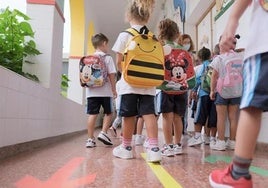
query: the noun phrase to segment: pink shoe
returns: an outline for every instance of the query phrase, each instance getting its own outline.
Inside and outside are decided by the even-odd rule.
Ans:
[[[214,188],[252,188],[253,186],[252,180],[250,176],[249,178],[242,177],[237,180],[233,179],[233,178],[231,175],[232,164],[223,170],[215,170],[209,175],[209,179],[210,185]]]

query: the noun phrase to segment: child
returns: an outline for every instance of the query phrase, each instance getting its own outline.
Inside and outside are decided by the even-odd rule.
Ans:
[[[255,148],[259,131],[260,131],[262,111],[268,111],[268,88],[266,82],[268,75],[268,38],[266,32],[268,28],[267,19],[268,21],[267,2],[256,0],[236,0],[233,5],[230,15],[230,18],[221,39],[220,45],[223,52],[229,52],[229,50],[235,48],[235,34],[238,24],[240,18],[250,3],[252,3],[253,9],[249,33],[248,42],[244,55],[244,64],[243,73],[244,81],[243,85],[244,87],[240,106],[241,110],[238,122],[234,155],[232,163],[224,170],[214,170],[209,177],[210,184],[214,187],[235,187],[252,188],[253,184],[249,170],[250,165],[253,158]]]
[[[142,117],[141,116],[137,116],[136,125],[136,130],[135,141],[135,145],[140,146],[138,145],[143,145],[143,144],[145,140],[145,135],[142,135],[142,131],[144,126],[144,121]]]
[[[183,46],[183,49],[189,52],[192,58],[192,59],[194,63],[195,58],[194,57],[193,50],[194,52],[194,44],[190,35],[186,34],[183,34],[179,36],[179,38],[178,43]],[[185,113],[185,114],[182,118],[183,126],[183,130],[182,132],[185,137],[183,138],[187,138],[187,134],[188,120],[188,108],[187,106]],[[190,107],[191,104],[191,100],[190,98],[191,94],[191,91],[188,91],[187,95],[184,96],[187,97],[187,103]]]
[[[227,54],[221,54],[215,57],[210,65],[213,69],[212,71],[210,96],[211,100],[215,100],[216,109],[217,113],[217,124],[218,138],[215,144],[211,144],[211,149],[216,150],[223,151],[221,150],[229,149],[233,150],[235,146],[235,137],[237,128],[239,108],[240,100],[241,96],[225,98],[219,93],[216,94],[216,86],[220,83],[217,81],[219,78],[223,78],[226,73],[226,64],[230,59],[235,60],[233,66],[236,68],[232,68],[236,75],[236,81],[238,78],[242,72],[242,66],[243,56],[236,52],[231,52]],[[225,127],[227,116],[229,121],[230,127],[230,136],[226,143],[225,141]],[[241,80],[241,87],[242,85],[242,79]],[[241,79],[243,75],[241,74]]]
[[[119,113],[123,118],[123,127],[124,125],[122,144],[113,149],[113,156],[125,159],[129,159],[133,158],[132,145],[131,147],[132,138],[133,132],[134,134],[136,116],[141,115],[146,125],[147,134],[149,146],[146,150],[147,162],[156,162],[161,161],[161,155],[160,150],[158,146],[158,128],[156,119],[155,114],[154,101],[155,91],[155,87],[145,88],[134,87],[128,84],[122,75],[121,79],[124,90],[117,94],[121,95],[121,101]],[[127,11],[127,18],[132,28],[136,29],[138,31],[143,28],[148,21],[152,12],[154,4],[154,0],[134,0],[130,1],[130,5]],[[116,52],[117,62],[118,69],[121,70],[121,63],[123,59],[123,54],[128,42],[132,39],[133,36],[126,32],[119,33],[119,35],[112,49]]]
[[[123,129],[122,122],[122,118],[119,113],[120,100],[121,100],[120,96],[117,96],[115,100],[116,113],[116,117],[113,122],[111,127],[109,128],[111,131],[114,137],[117,137],[117,129],[120,124],[121,126],[121,130]],[[120,80],[118,80],[116,83],[116,92],[119,93],[121,88],[120,86],[121,84]],[[116,75],[120,74],[121,75],[121,73],[119,73]],[[121,78],[121,77],[120,75],[119,79]]]
[[[217,120],[216,113],[216,108],[214,102],[210,99],[209,94],[209,93],[201,88],[201,77],[204,73],[204,72],[210,64],[210,60],[211,54],[210,50],[204,47],[202,49],[198,51],[198,57],[203,63],[199,70],[196,74],[196,85],[194,89],[192,91],[192,97],[193,99],[197,97],[198,95],[198,99],[196,112],[194,122],[194,127],[195,133],[193,137],[188,140],[188,146],[193,146],[202,144],[205,140],[208,145],[209,141],[208,137],[210,134],[210,128],[215,129],[216,129],[216,124]],[[205,129],[205,139],[203,140],[201,136],[202,125],[203,126],[205,126],[207,121],[207,123],[208,129]]]
[[[182,94],[178,95],[174,95],[168,94],[163,91],[161,91],[159,99],[160,101],[160,105],[158,113],[162,113],[163,121],[163,130],[165,141],[164,147],[162,148],[161,153],[164,156],[173,156],[176,154],[181,154],[182,152],[181,138],[182,134],[183,126],[182,118],[185,114],[187,102],[187,94],[186,92]],[[169,19],[165,19],[160,22],[159,27],[159,39],[165,46],[166,44],[174,48],[183,48],[174,41],[177,41],[179,34],[179,29],[176,23]],[[173,139],[172,132],[172,128],[174,128],[174,142]]]
[[[102,106],[104,110],[104,114],[102,129],[97,138],[101,141],[106,145],[113,145],[110,139],[107,134],[107,131],[111,122],[112,115],[113,111],[112,101],[114,96],[116,97],[115,83],[115,79],[116,69],[112,57],[106,54],[108,51],[108,38],[104,34],[100,33],[93,36],[91,40],[94,47],[96,51],[95,51],[94,55],[97,55],[104,59],[108,75],[107,81],[102,87],[86,88],[87,106],[87,114],[89,114],[88,119],[87,125],[88,131],[88,139],[86,143],[86,147],[91,148],[96,146],[94,135],[94,129],[97,117],[99,113],[100,107]]]

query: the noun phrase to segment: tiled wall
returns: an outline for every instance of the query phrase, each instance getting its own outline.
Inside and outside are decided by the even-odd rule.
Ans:
[[[37,83],[31,81],[4,68],[0,67],[0,147],[16,144],[39,139],[49,137],[60,135],[86,129],[86,117],[84,106],[69,100],[61,96],[60,93],[56,93],[51,89],[46,88]]]

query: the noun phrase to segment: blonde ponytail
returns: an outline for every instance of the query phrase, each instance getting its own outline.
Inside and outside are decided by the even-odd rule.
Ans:
[[[149,19],[152,12],[153,7],[155,2],[155,0],[132,0],[128,9],[127,14],[128,19],[130,20],[134,19],[135,21],[142,22],[148,22]]]

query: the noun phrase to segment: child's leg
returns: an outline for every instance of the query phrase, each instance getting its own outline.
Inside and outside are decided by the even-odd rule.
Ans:
[[[136,128],[135,143],[135,145],[141,145],[143,144],[145,140],[145,136],[142,135],[143,125],[144,127],[144,122],[143,118],[139,116],[137,119]]]
[[[241,110],[238,125],[236,137],[235,155],[239,156],[240,157],[248,159],[252,159],[253,157],[256,144],[258,135],[259,133],[261,122],[261,116],[262,112],[260,109],[254,108],[249,108]]]
[[[117,115],[114,121],[113,122],[112,127],[115,129],[119,128],[118,127],[122,122],[122,117],[118,115]]]
[[[133,133],[134,133],[135,127],[135,122],[136,116],[131,116],[133,117],[123,117],[123,123],[124,127],[123,130],[123,139],[126,139],[131,141]]]
[[[112,119],[112,113],[110,114],[105,114],[103,120],[102,131],[106,133],[107,133],[108,128],[109,129]]]
[[[144,121],[142,117],[139,117],[137,121],[137,129],[136,134],[138,135],[142,135],[143,125],[144,127]]]
[[[143,115],[143,118],[146,125],[146,128],[147,136],[149,140],[149,144],[151,147],[158,146],[158,127],[155,115],[153,114],[149,114],[147,115]]]
[[[230,140],[235,140],[237,128],[238,120],[238,116],[239,106],[237,105],[229,105],[228,108],[228,115],[229,119],[228,117],[230,124]]]
[[[173,117],[174,113],[172,112],[168,113],[162,113],[162,125],[165,142],[165,144],[170,144],[174,143],[172,141],[172,131],[173,121]]]
[[[183,125],[182,119],[181,116],[177,115],[179,114],[174,113],[173,123],[174,129],[174,144],[180,144],[182,135]]]
[[[227,114],[227,106],[225,105],[216,105],[217,117],[217,127],[218,135],[218,139],[222,141],[225,140],[225,126]]]
[[[94,138],[94,133],[95,125],[98,114],[90,114],[88,117],[87,123],[88,137],[89,138]]]

